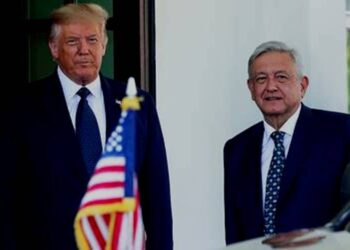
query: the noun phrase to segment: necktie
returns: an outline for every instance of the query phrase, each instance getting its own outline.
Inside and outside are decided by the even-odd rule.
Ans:
[[[96,118],[86,99],[90,92],[87,88],[83,87],[76,93],[81,97],[81,99],[78,105],[76,116],[76,132],[80,146],[80,147],[87,172],[91,175],[100,156],[102,150],[101,141],[99,130]]]
[[[283,171],[285,164],[285,152],[283,142],[285,132],[276,131],[271,134],[271,138],[273,139],[275,146],[272,158],[268,172],[266,183],[266,190],[264,212],[264,218],[265,222],[264,227],[264,235],[270,235],[275,234],[276,229],[275,228],[276,211],[276,207],[279,195],[280,186],[280,182],[282,177]]]

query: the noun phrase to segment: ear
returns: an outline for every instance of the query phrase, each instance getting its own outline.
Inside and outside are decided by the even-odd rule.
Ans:
[[[50,40],[49,42],[49,46],[51,54],[54,60],[55,58],[55,61],[58,57],[58,46],[56,41],[54,40]]]
[[[300,81],[301,91],[301,98],[303,98],[305,96],[307,89],[309,85],[309,80],[307,76],[303,76]]]
[[[248,79],[247,82],[248,87],[251,94],[251,99],[254,100],[255,100],[254,89],[254,84],[252,80],[250,79]]]
[[[106,49],[108,42],[108,37],[106,34],[104,37],[104,41],[102,43],[102,50],[103,48],[102,54],[104,57],[106,50]]]

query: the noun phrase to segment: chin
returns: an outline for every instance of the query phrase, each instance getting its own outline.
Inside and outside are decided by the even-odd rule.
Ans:
[[[78,74],[80,79],[83,81],[81,82],[89,82],[87,83],[91,82],[96,79],[97,75],[97,73],[93,72],[94,73],[90,72],[81,72],[81,70]]]
[[[286,107],[284,105],[280,105],[280,103],[265,103],[264,105],[260,105],[260,109],[263,111],[267,113],[282,113],[286,111]]]
[[[264,108],[266,109],[261,109],[264,114],[267,115],[271,116],[280,115],[285,113],[285,110],[273,108],[274,109],[270,108],[272,109],[268,109]]]

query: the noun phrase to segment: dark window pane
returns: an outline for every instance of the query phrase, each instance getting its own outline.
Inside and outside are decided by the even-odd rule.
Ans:
[[[108,42],[106,52],[103,58],[103,62],[101,68],[101,72],[106,76],[111,77],[109,78],[114,78],[114,61],[113,57],[114,53],[114,38],[113,34],[115,34],[111,31],[108,31]]]
[[[106,9],[109,14],[110,17],[114,16],[113,15],[113,0],[79,0],[76,2],[83,3],[94,3],[98,4],[104,8]]]
[[[29,71],[28,80],[31,81],[36,80],[52,73],[55,67],[56,63],[52,59],[48,46],[47,41],[47,33],[36,32],[38,33],[33,33],[29,35],[29,40],[28,48],[29,46],[28,55],[29,61],[28,68],[29,66],[28,73]]]
[[[27,18],[32,19],[49,18],[50,14],[51,14],[52,10],[62,5],[63,5],[64,1],[62,0],[52,0],[48,1],[38,0],[28,0],[27,3],[28,8],[27,11]]]

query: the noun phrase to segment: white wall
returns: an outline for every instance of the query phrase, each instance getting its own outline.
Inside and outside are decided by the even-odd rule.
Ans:
[[[175,250],[194,250],[217,249],[224,246],[223,169],[223,146],[226,140],[261,119],[260,113],[250,98],[246,85],[247,71],[247,61],[254,48],[263,41],[276,39],[284,41],[298,49],[302,55],[311,81],[311,85],[305,101],[309,106],[342,111],[346,111],[345,21],[344,13],[345,0],[296,0],[292,1],[270,0],[156,0],[156,42],[157,104],[167,147],[171,181],[174,229]]]

